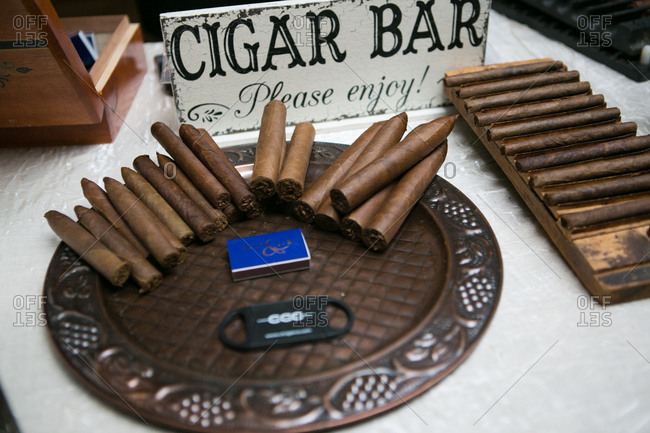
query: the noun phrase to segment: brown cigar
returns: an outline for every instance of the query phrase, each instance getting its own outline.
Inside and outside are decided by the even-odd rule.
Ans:
[[[112,285],[121,287],[128,278],[130,273],[128,264],[113,253],[102,243],[80,225],[62,213],[55,211],[49,211],[44,215],[47,220],[49,225],[59,238],[65,243],[95,270],[106,278]]]
[[[477,126],[486,126],[494,123],[518,120],[534,117],[558,113],[565,113],[571,111],[604,106],[604,95],[589,95],[578,95],[546,101],[537,102],[492,109],[488,110],[484,110],[474,114],[474,124]]]
[[[557,148],[573,144],[586,142],[627,136],[635,133],[637,128],[636,122],[626,122],[624,123],[618,123],[579,127],[522,137],[504,139],[497,142],[500,147],[503,154],[510,156],[522,153]]]
[[[542,196],[545,202],[550,205],[556,205],[612,197],[646,191],[650,190],[650,173],[639,174],[635,173],[634,174],[594,180],[556,187],[550,187],[542,190]]]
[[[363,150],[359,157],[354,162],[342,180],[343,181],[353,176],[372,162],[381,157],[391,148],[399,142],[406,130],[408,119],[407,113],[403,112],[386,121],[373,137],[368,145]]]
[[[574,182],[585,180],[650,169],[650,150],[640,153],[610,158],[596,160],[564,166],[554,168],[533,173],[530,177],[529,184],[534,187],[541,187],[556,184]]]
[[[372,162],[386,153],[386,151],[398,143],[406,130],[408,119],[407,113],[400,113],[387,121],[377,132],[363,151],[355,161],[345,175],[338,183],[341,183],[354,176],[362,169]],[[334,208],[330,197],[326,197],[317,210],[315,215],[314,222],[321,228],[328,231],[338,231],[340,227],[340,219],[338,214]]]
[[[496,81],[474,83],[463,85],[457,92],[458,97],[465,99],[471,97],[505,92],[507,91],[525,89],[564,82],[568,82],[579,81],[579,72],[575,71],[560,71],[556,72],[549,72],[538,74],[521,76],[503,79]]]
[[[185,124],[180,127],[179,131],[183,141],[199,159],[229,192],[232,198],[232,202],[239,208],[244,211],[251,211],[260,210],[260,205],[246,182],[224,153],[212,139],[209,134],[201,134],[197,129],[190,125]]]
[[[121,214],[138,238],[147,248],[154,258],[162,267],[167,268],[180,264],[185,260],[187,254],[185,247],[153,213],[146,205],[125,186],[114,179],[106,177],[104,183],[108,196],[115,207]]]
[[[372,125],[348,147],[304,192],[301,198],[296,201],[293,208],[294,215],[300,220],[306,222],[311,222],[314,220],[315,212],[321,204],[325,198],[329,196],[329,191],[347,172],[354,162],[371,140],[375,134],[385,122],[379,122]]]
[[[616,203],[607,204],[593,209],[562,215],[561,220],[562,224],[569,229],[573,229],[583,227],[614,221],[620,219],[633,217],[650,213],[650,197],[643,196]]]
[[[210,146],[211,149],[214,150],[235,175],[241,176],[240,172],[234,165],[225,153],[217,144],[214,140],[204,128],[198,128],[197,130],[201,135],[203,142]],[[243,183],[246,183],[245,179]],[[204,136],[207,135],[207,137]]]
[[[362,233],[372,219],[380,210],[390,195],[392,190],[397,182],[393,182],[374,195],[346,216],[341,219],[340,226],[340,230],[343,235],[353,240],[361,240]]]
[[[227,207],[222,210],[226,218],[228,223],[230,224],[245,220],[247,217],[245,212],[239,209],[231,203]]]
[[[519,121],[496,124],[490,127],[487,131],[487,136],[489,140],[500,140],[505,138],[532,134],[578,126],[605,123],[609,123],[620,120],[620,110],[617,108],[608,108],[602,109],[598,108],[593,110],[581,111],[576,113],[558,114]]]
[[[131,271],[131,276],[140,288],[140,293],[151,291],[161,283],[162,279],[162,274],[150,263],[112,226],[98,213],[91,209],[81,206],[75,206],[74,210],[81,224],[116,255],[128,263]]]
[[[222,231],[227,225],[228,221],[223,211],[213,207],[210,203],[185,174],[176,165],[172,159],[164,155],[157,153],[157,157],[159,165],[165,176],[171,178],[187,195],[194,202],[208,215],[212,217],[213,222],[217,225],[217,230]],[[230,202],[227,207],[233,205]]]
[[[191,228],[202,242],[208,242],[216,237],[219,231],[216,225],[206,213],[187,196],[172,180],[168,179],[149,157],[145,155],[141,155],[136,158],[133,163],[134,168],[150,183]]]
[[[226,206],[232,198],[226,189],[210,172],[175,133],[166,125],[158,121],[152,125],[151,130],[152,134],[175,161],[178,165],[197,187],[215,207],[220,209]]]
[[[463,84],[484,81],[488,81],[502,79],[521,75],[548,72],[565,69],[564,63],[548,59],[536,60],[505,67],[497,65],[482,67],[477,71],[447,76],[443,79],[446,87],[454,87]]]
[[[262,118],[257,146],[254,166],[250,185],[255,195],[261,198],[267,198],[273,196],[276,192],[276,185],[280,171],[284,150],[286,146],[285,132],[286,122],[286,108],[284,104],[277,100],[272,100],[265,106]]]
[[[315,133],[314,127],[308,122],[303,122],[296,125],[290,142],[285,161],[279,176],[277,187],[277,191],[280,198],[287,202],[293,202],[299,198],[303,192],[305,179],[311,155]]]
[[[569,83],[561,83],[532,88],[524,90],[510,91],[493,95],[472,97],[464,100],[464,104],[468,113],[473,113],[481,110],[512,105],[521,103],[558,98],[587,93],[591,91],[590,82],[573,82]]]
[[[126,167],[121,167],[121,173],[126,185],[136,196],[140,197],[141,201],[151,209],[153,213],[157,216],[184,245],[188,245],[194,240],[195,236],[192,230],[183,220],[178,214],[156,190],[146,179],[136,172]]]
[[[101,187],[95,183],[83,177],[81,184],[84,195],[94,209],[98,211],[111,224],[142,254],[146,257],[150,254],[147,248],[141,243],[127,224],[118,213],[113,206],[107,195]]]
[[[412,131],[398,144],[389,149],[384,156],[376,160],[362,169],[354,176],[339,185],[330,191],[333,206],[339,213],[344,214],[348,213],[421,160],[444,141],[455,125],[458,115],[453,115],[440,118],[419,126]]]
[[[331,203],[331,198],[327,197],[326,198],[317,211],[314,217],[314,222],[317,226],[323,230],[327,231],[334,232],[338,231],[340,227],[340,218],[337,212],[333,207]]]
[[[617,140],[602,142],[590,143],[567,147],[563,147],[547,151],[541,154],[535,155],[516,157],[515,162],[516,166],[519,171],[530,171],[535,169],[546,168],[604,157],[620,154],[636,152],[650,148],[650,135],[644,136],[635,136]]]
[[[447,151],[447,140],[406,173],[396,184],[382,208],[372,219],[362,233],[362,240],[367,247],[374,251],[382,251],[386,249],[408,214],[418,201],[435,176],[444,161]]]

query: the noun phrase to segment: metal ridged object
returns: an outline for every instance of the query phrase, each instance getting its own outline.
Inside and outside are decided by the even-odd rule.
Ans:
[[[166,273],[161,287],[144,297],[131,285],[117,290],[105,282],[62,243],[56,251],[47,273],[44,289],[48,330],[65,364],[97,395],[134,416],[176,429],[207,432],[256,431],[314,431],[348,424],[385,412],[422,393],[452,372],[469,354],[484,333],[498,303],[502,281],[502,263],[495,237],[483,216],[467,198],[446,181],[436,177],[385,253],[370,253],[361,245],[339,235],[321,231],[281,213],[266,213],[263,217],[235,224],[211,243],[190,245],[186,262]],[[222,318],[230,311],[245,305],[311,295],[324,295],[343,300],[354,312],[355,322],[350,332],[332,341],[244,353],[227,348],[219,340],[217,331]],[[232,283],[225,244],[228,238],[301,227],[311,252],[311,270]],[[312,180],[342,151],[340,146],[316,143],[307,180]],[[254,147],[246,146],[227,153],[238,164],[248,164],[254,156]]]

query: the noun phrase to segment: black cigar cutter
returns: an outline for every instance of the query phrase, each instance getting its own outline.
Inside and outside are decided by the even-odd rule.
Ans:
[[[231,312],[224,318],[219,327],[219,336],[224,344],[234,349],[243,350],[265,349],[271,347],[308,343],[330,339],[343,335],[351,329],[353,322],[353,314],[349,307],[341,301],[324,296],[298,296],[291,300],[256,304],[241,308]],[[243,342],[236,342],[227,337],[226,332],[227,326],[238,318],[242,319],[247,336]],[[331,328],[326,308],[328,304],[343,310],[347,317],[347,322],[343,328]]]

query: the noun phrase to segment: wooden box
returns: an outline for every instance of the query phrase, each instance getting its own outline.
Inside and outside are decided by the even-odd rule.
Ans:
[[[144,75],[146,68],[141,31],[138,24],[131,24],[125,15],[74,18],[60,19],[48,0],[6,0],[0,16],[0,135],[0,146],[36,145],[89,144],[112,142],[118,133]],[[78,30],[94,33],[106,42],[90,72],[86,70],[69,37],[70,33]]]

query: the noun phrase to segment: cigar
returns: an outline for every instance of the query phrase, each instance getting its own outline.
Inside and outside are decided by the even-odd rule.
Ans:
[[[295,128],[289,146],[284,164],[280,173],[277,188],[277,192],[280,198],[287,202],[293,202],[299,198],[302,194],[304,189],[304,184],[312,150],[315,133],[313,125],[308,122],[301,122]]]
[[[444,161],[447,151],[447,141],[445,141],[407,172],[396,184],[381,209],[372,219],[362,233],[362,240],[367,247],[374,251],[382,251],[386,249],[408,215],[432,181]]]
[[[500,140],[508,137],[512,137],[563,129],[571,127],[594,124],[609,123],[620,120],[620,110],[617,108],[606,108],[604,109],[597,109],[565,114],[558,114],[519,121],[492,125],[487,131],[487,136],[489,140]]]
[[[477,126],[486,126],[494,123],[518,120],[545,115],[560,113],[564,113],[572,111],[604,106],[604,95],[578,95],[545,101],[531,103],[491,109],[478,112],[474,114],[474,124]]]
[[[228,222],[227,218],[222,210],[216,209],[212,205],[184,173],[176,165],[172,159],[164,155],[157,153],[157,158],[160,167],[166,177],[171,177],[176,184],[186,193],[188,197],[202,209],[207,215],[212,217],[212,221],[216,224],[218,231],[222,231],[227,226]],[[229,203],[227,207],[233,204]]]
[[[198,128],[197,131],[201,134],[201,138],[203,142],[210,146],[211,149],[214,150],[221,159],[227,165],[234,175],[243,178],[240,172],[231,161],[225,153],[217,144],[214,140],[204,128]],[[247,188],[249,186],[244,179]]]
[[[340,218],[337,212],[332,205],[331,198],[326,197],[314,216],[314,222],[317,226],[323,230],[327,231],[334,232],[338,231],[340,227]]]
[[[572,229],[604,223],[616,220],[638,216],[650,213],[650,197],[644,196],[617,203],[607,204],[596,208],[578,212],[566,214],[561,217],[562,224],[568,229]]]
[[[392,190],[397,182],[393,182],[374,195],[346,216],[341,219],[340,226],[340,230],[343,235],[353,240],[361,240],[363,230],[367,227],[372,218],[378,213],[390,195]]]
[[[406,130],[408,119],[407,113],[403,112],[386,121],[372,138],[369,144],[364,148],[362,152],[349,169],[341,181],[343,181],[357,174],[359,171],[378,158],[382,157],[385,153],[399,142]]]
[[[141,201],[157,216],[184,245],[188,245],[194,240],[195,236],[192,230],[183,220],[178,214],[156,190],[146,179],[136,172],[126,167],[122,167],[121,172],[123,178],[126,185],[136,196],[140,197]]]
[[[343,177],[339,182],[344,182],[348,179],[354,176],[362,169],[375,160],[383,155],[389,149],[398,143],[406,130],[408,119],[407,113],[401,113],[388,120],[383,125],[377,132]],[[328,231],[338,231],[340,227],[340,219],[338,213],[334,208],[330,197],[326,197],[317,210],[315,215],[314,222],[321,228]]]
[[[185,247],[153,213],[146,205],[125,186],[113,179],[106,177],[104,182],[108,196],[115,207],[123,216],[129,226],[159,264],[165,269],[179,264],[185,260],[187,253]]]
[[[152,125],[151,130],[152,134],[196,186],[215,207],[220,209],[226,206],[231,200],[230,194],[226,189],[211,173],[173,131],[166,125],[160,122],[157,122]]]
[[[539,74],[520,76],[487,82],[469,83],[460,87],[457,92],[458,97],[465,99],[471,97],[504,92],[514,90],[527,89],[540,86],[565,82],[579,81],[579,72],[575,71],[558,71],[556,72],[547,72]]]
[[[225,154],[213,140],[209,134],[201,134],[197,129],[190,125],[185,124],[180,127],[179,131],[183,141],[198,158],[228,191],[230,193],[232,202],[239,208],[244,211],[250,211],[261,210],[260,205],[255,196],[251,191],[247,183],[233,165]]]
[[[149,157],[145,155],[136,157],[133,163],[134,168],[149,182],[181,217],[194,232],[202,242],[209,242],[217,236],[219,230],[216,225],[206,213],[187,196],[172,180],[168,179]]]
[[[278,180],[278,176],[280,172],[284,149],[286,146],[285,131],[286,123],[286,108],[284,104],[277,100],[272,100],[265,106],[262,118],[257,146],[253,171],[250,184],[252,190],[258,198],[267,198],[273,196],[276,192],[276,184]]]
[[[507,106],[514,104],[565,97],[574,95],[587,93],[591,91],[590,82],[569,82],[549,85],[522,90],[512,91],[493,95],[472,97],[464,100],[465,109],[468,113],[472,113],[486,109]]]
[[[612,197],[646,191],[650,190],[650,173],[645,173],[641,174],[635,173],[634,174],[594,180],[556,187],[544,188],[541,193],[543,200],[550,205],[555,205],[579,202],[589,200]]]
[[[483,67],[480,70],[461,74],[445,76],[444,81],[445,86],[450,87],[455,87],[464,84],[483,81],[488,81],[502,79],[522,75],[562,70],[566,68],[562,62],[548,59],[536,60],[529,62],[505,67],[498,65]]]
[[[101,187],[88,179],[84,178],[81,181],[82,190],[84,195],[94,209],[100,213],[103,217],[121,233],[123,237],[129,241],[140,253],[146,257],[150,254],[147,248],[141,243],[127,224],[118,213],[113,206],[107,195]]]
[[[529,184],[534,187],[541,187],[556,184],[573,182],[615,175],[650,169],[650,150],[641,153],[591,161],[553,168],[534,173],[530,177]]]
[[[548,168],[561,165],[620,154],[636,152],[650,148],[650,135],[644,136],[634,136],[617,140],[584,144],[549,150],[541,154],[535,155],[516,157],[515,164],[519,171],[529,171],[542,168]]]
[[[329,196],[329,191],[347,172],[354,162],[371,140],[375,133],[380,129],[384,122],[379,122],[372,125],[347,148],[304,192],[302,196],[295,203],[293,207],[293,214],[300,220],[306,222],[313,222],[315,213],[325,198]]]
[[[100,241],[116,255],[128,263],[131,272],[131,276],[138,285],[140,289],[140,293],[148,292],[156,288],[162,281],[162,274],[136,249],[112,226],[101,215],[95,211],[82,206],[75,206],[74,210],[80,222],[96,239]]]
[[[239,209],[231,203],[222,210],[222,211],[226,218],[228,223],[231,224],[241,221],[245,220],[247,217],[245,212]]]
[[[129,267],[127,262],[118,257],[79,224],[60,212],[51,210],[44,215],[55,234],[95,270],[106,278],[112,285],[121,287],[128,278],[130,274]]]
[[[399,143],[388,150],[384,156],[374,161],[358,172],[355,176],[348,179],[330,191],[333,206],[339,213],[344,214],[348,213],[421,160],[444,141],[455,125],[458,115],[453,115],[440,118],[419,126],[412,131]]]
[[[510,156],[517,154],[555,148],[580,143],[622,137],[635,134],[637,127],[636,123],[632,122],[627,122],[623,123],[617,123],[600,125],[579,127],[522,137],[504,139],[497,142],[500,147],[503,154]]]

